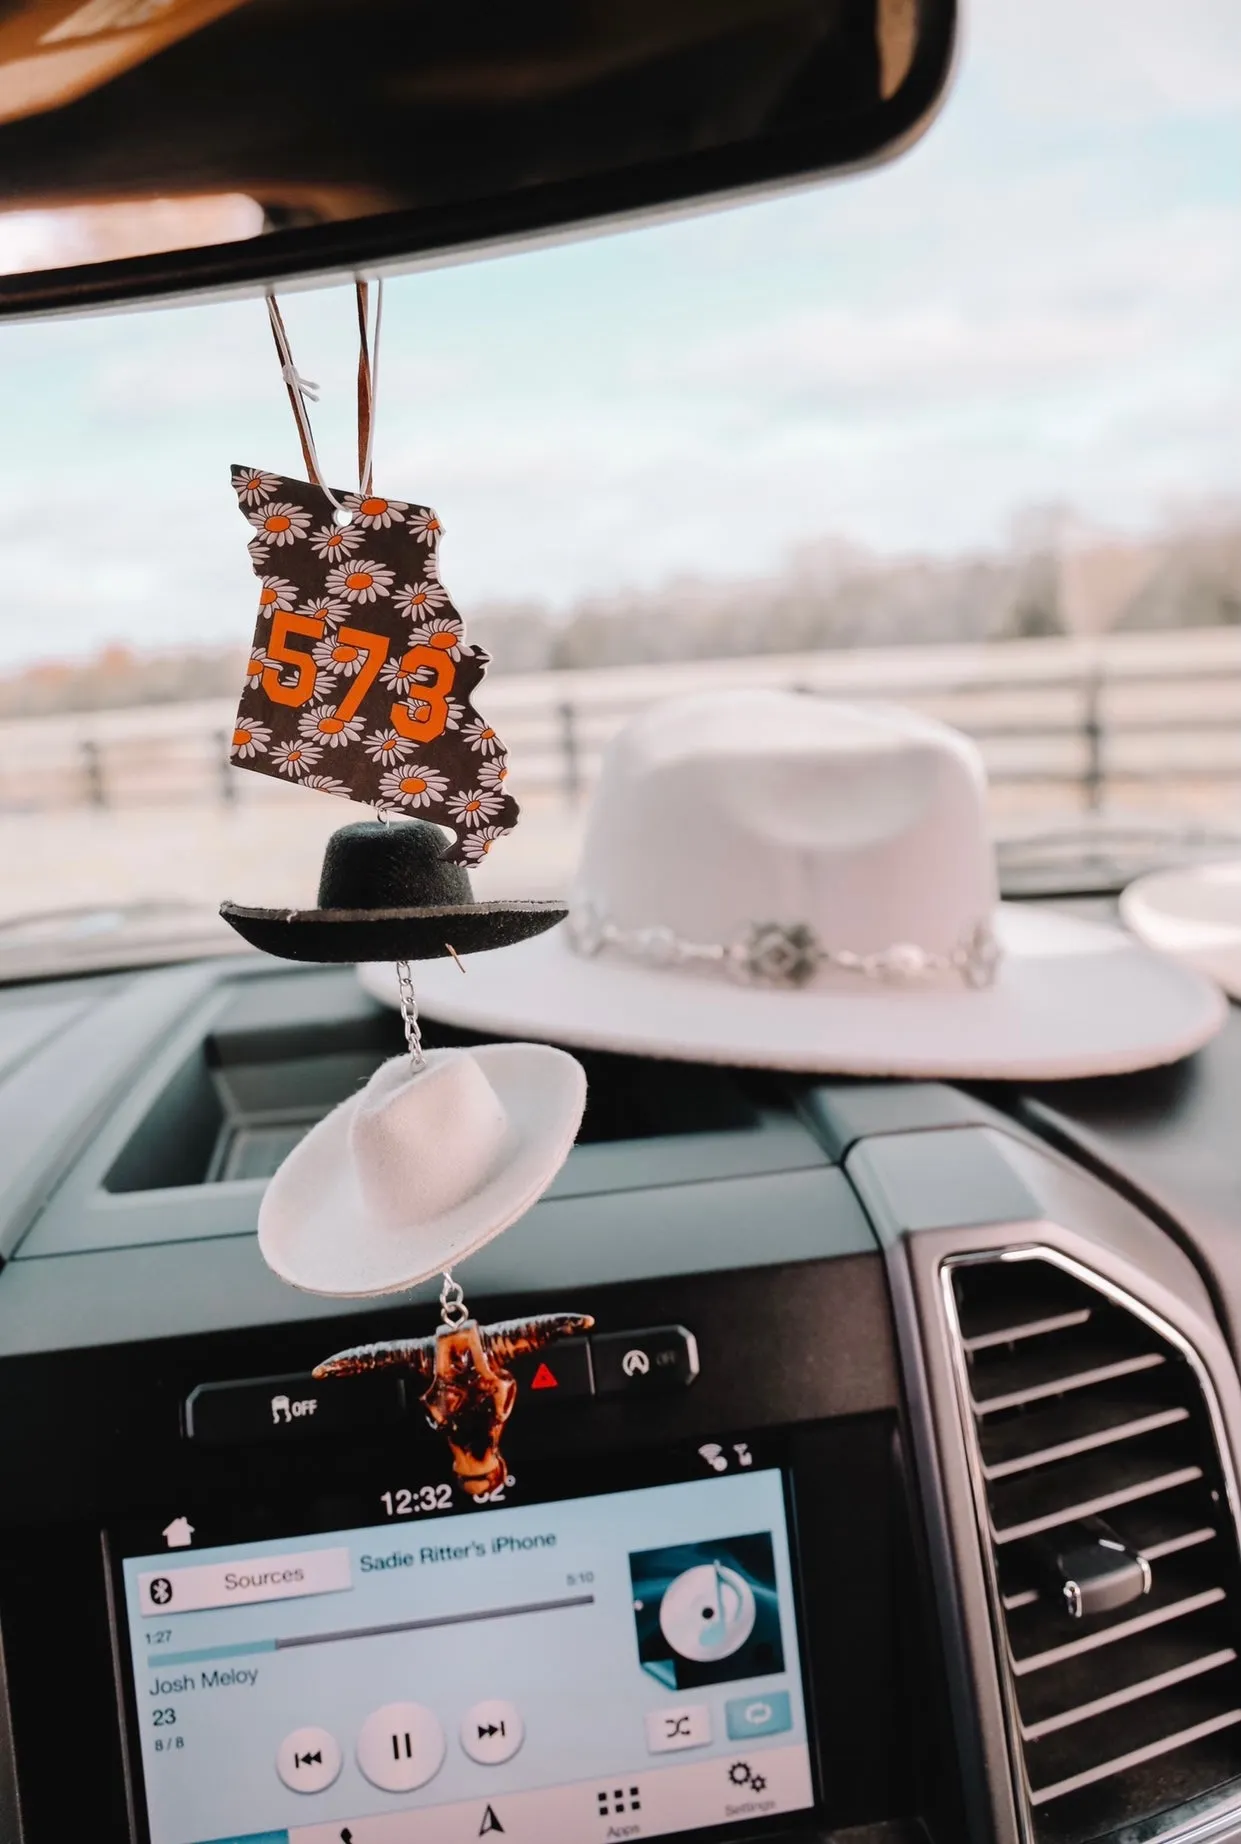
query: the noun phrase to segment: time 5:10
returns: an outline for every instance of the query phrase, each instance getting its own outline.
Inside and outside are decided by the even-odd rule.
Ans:
[[[410,1516],[422,1512],[446,1511],[452,1508],[452,1486],[446,1483],[424,1485],[418,1488],[401,1488],[395,1491],[386,1491],[379,1496],[388,1517]]]

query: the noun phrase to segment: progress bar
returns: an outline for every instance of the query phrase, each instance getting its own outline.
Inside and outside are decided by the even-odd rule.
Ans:
[[[596,1599],[592,1593],[576,1596],[438,1616],[403,1622],[203,1648],[181,1652],[149,1653],[146,1663],[150,1666],[171,1666],[213,1661],[223,1658],[246,1656],[393,1634],[420,1631],[592,1605]]]

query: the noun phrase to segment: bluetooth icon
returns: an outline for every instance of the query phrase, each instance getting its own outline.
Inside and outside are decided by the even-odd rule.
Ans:
[[[164,1606],[171,1602],[173,1595],[173,1588],[170,1580],[165,1577],[156,1577],[151,1581],[149,1589],[150,1598],[157,1606]]]

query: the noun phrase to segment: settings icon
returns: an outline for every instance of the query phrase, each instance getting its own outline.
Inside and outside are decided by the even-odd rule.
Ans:
[[[730,1766],[728,1772],[730,1782],[737,1787],[748,1786],[753,1793],[760,1794],[765,1790],[767,1784],[766,1777],[760,1773],[754,1772],[749,1763],[744,1761],[737,1761]]]

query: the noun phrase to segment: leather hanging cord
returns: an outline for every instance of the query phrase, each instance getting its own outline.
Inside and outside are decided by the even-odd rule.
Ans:
[[[373,409],[373,381],[368,329],[369,321],[369,284],[362,279],[355,283],[359,341],[359,353],[357,379],[357,434],[359,491],[367,496],[372,488],[371,440]]]
[[[365,496],[372,491],[375,400],[378,382],[379,343],[382,323],[383,281],[376,283],[374,331],[370,333],[370,285],[362,279],[355,283],[359,338],[359,354],[357,378],[357,435],[359,492]],[[293,362],[287,330],[275,295],[269,291],[266,297],[272,332],[309,479],[325,493],[338,512],[344,511],[323,478],[306,402],[318,400],[318,386],[299,375]]]
[[[299,379],[292,364],[291,351],[283,318],[274,294],[268,293],[267,300],[271,328],[281,366],[281,371],[297,428],[300,443],[309,479],[315,485],[322,486],[305,408],[304,394],[313,394],[316,388],[312,385],[307,393],[307,382]]]
[[[383,319],[384,285],[380,278],[375,285],[375,304],[373,332],[369,332],[369,284],[362,280],[356,284],[359,331],[358,426],[359,467],[359,489],[365,496],[373,492],[373,454],[376,410],[379,384],[380,345]]]

